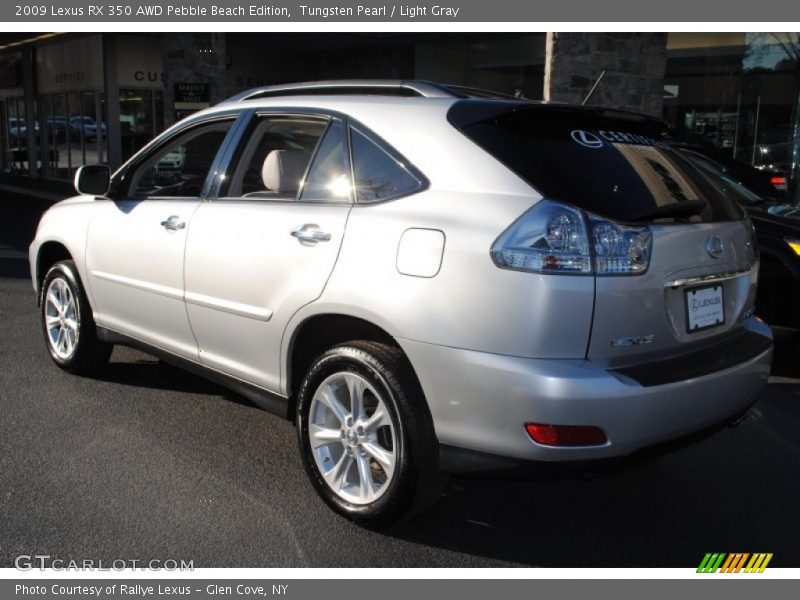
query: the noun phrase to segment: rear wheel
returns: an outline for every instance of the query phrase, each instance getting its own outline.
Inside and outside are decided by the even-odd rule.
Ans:
[[[68,260],[59,262],[52,266],[44,278],[40,305],[42,326],[46,343],[52,359],[59,367],[76,374],[89,372],[105,364],[109,359],[113,346],[98,340],[91,308],[73,262]]]
[[[318,493],[334,510],[355,521],[376,525],[400,521],[425,509],[438,498],[444,477],[438,472],[438,446],[429,412],[417,380],[404,356],[397,348],[373,342],[353,341],[336,347],[326,352],[316,360],[302,382],[298,396],[298,438],[306,470]]]

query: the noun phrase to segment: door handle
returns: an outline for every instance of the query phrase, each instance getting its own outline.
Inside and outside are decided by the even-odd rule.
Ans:
[[[320,230],[318,225],[314,224],[305,224],[292,230],[291,235],[302,242],[317,243],[330,241],[331,237],[331,234]]]
[[[165,229],[174,231],[186,228],[186,223],[182,220],[176,215],[172,215],[166,220],[160,223]]]

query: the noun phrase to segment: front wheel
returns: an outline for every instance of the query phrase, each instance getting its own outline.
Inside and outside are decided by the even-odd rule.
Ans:
[[[297,430],[300,448],[306,469],[317,492],[334,510],[355,521],[375,525],[400,521],[424,510],[438,498],[443,480],[438,470],[438,448],[431,417],[418,382],[403,354],[395,347],[371,342],[355,341],[330,349],[316,360],[302,382],[298,396]]]
[[[113,346],[98,339],[91,308],[73,262],[68,260],[59,262],[52,266],[44,278],[40,305],[42,326],[47,347],[53,361],[63,369],[76,374],[89,372],[105,364],[109,359]]]

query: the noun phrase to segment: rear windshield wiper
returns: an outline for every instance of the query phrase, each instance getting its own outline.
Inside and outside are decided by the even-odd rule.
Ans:
[[[697,215],[707,208],[707,203],[702,200],[693,200],[689,201],[685,201],[659,206],[641,213],[635,215],[630,218],[631,221],[639,221],[653,219],[675,217],[682,218],[686,218]]]

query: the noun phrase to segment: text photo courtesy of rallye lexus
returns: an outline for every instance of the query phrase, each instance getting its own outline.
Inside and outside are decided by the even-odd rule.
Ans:
[[[768,378],[773,346],[769,328],[753,315],[759,262],[752,226],[721,178],[699,169],[660,141],[663,122],[630,112],[510,99],[480,91],[415,81],[351,81],[269,87],[251,90],[194,115],[164,132],[110,177],[105,167],[83,167],[76,177],[77,196],[53,206],[42,218],[29,252],[46,345],[56,365],[78,374],[103,367],[114,344],[133,345],[236,389],[264,407],[295,422],[304,465],[317,492],[336,511],[362,523],[389,523],[423,510],[439,496],[443,471],[479,470],[522,461],[571,462],[616,457],[739,417],[755,400]]]

